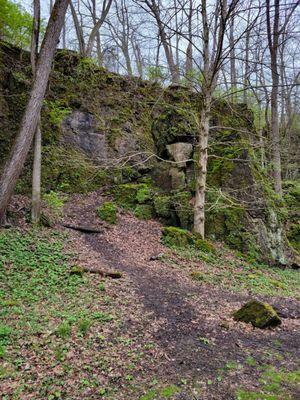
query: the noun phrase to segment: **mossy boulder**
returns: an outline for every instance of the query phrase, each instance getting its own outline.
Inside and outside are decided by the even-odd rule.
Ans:
[[[281,320],[275,310],[269,304],[260,302],[256,300],[252,300],[248,302],[237,311],[233,315],[234,320],[243,322],[250,323],[255,327],[262,328],[273,327],[277,326],[281,324]]]
[[[212,243],[207,240],[199,238],[198,239],[196,235],[194,239],[194,244],[195,248],[196,248],[203,252],[208,253],[215,253],[215,249]]]
[[[163,195],[159,195],[161,196],[155,196],[154,199],[153,204],[154,202],[154,208],[157,216],[163,218],[168,218],[171,216],[172,198],[169,196]]]
[[[150,186],[146,183],[127,183],[125,184],[121,184],[115,187],[113,194],[115,199],[123,208],[128,209],[134,209],[137,204],[143,204],[151,200],[152,196],[152,190]]]
[[[194,244],[194,238],[192,233],[186,230],[176,227],[171,226],[169,227],[164,227],[162,234],[162,242],[166,245],[170,247],[180,247],[178,248],[186,247],[190,246]]]
[[[202,239],[196,234],[194,234],[187,230],[182,229],[177,227],[170,226],[168,227],[164,227],[162,234],[162,242],[166,245],[172,247],[184,248],[185,247],[192,247],[203,252],[209,253],[216,252],[212,244],[206,240]]]
[[[134,210],[134,215],[139,219],[148,220],[152,218],[153,216],[153,206],[149,204],[138,204]]]
[[[139,204],[143,204],[152,199],[153,193],[152,189],[149,185],[145,184],[141,184],[139,189],[137,191],[136,195],[136,199]]]
[[[97,213],[100,219],[107,222],[111,224],[115,224],[117,220],[117,207],[113,202],[107,201],[109,202],[104,202],[101,206],[97,208]]]

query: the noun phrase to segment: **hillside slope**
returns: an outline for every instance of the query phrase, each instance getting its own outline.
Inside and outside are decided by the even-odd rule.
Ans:
[[[201,107],[201,98],[182,86],[163,88],[153,83],[110,73],[72,52],[58,50],[42,114],[43,148],[43,166],[42,175],[43,189],[46,193],[52,190],[70,193],[85,192],[104,186],[110,191],[128,194],[126,184],[147,184],[157,200],[155,205],[146,199],[145,204],[126,204],[126,199],[118,199],[124,206],[137,208],[140,216],[154,215],[166,224],[176,225],[188,229],[192,228],[194,187],[194,152],[197,141],[198,112]],[[283,225],[287,217],[288,210],[285,202],[280,201],[274,194],[267,176],[260,166],[250,144],[256,140],[252,114],[242,105],[231,105],[217,98],[214,103],[210,149],[208,172],[206,232],[209,238],[220,240],[255,259],[263,259],[271,263],[287,265],[292,262],[293,252],[290,248]],[[0,124],[1,131],[0,142],[3,161],[7,155],[25,105],[31,79],[28,55],[2,42],[0,50],[1,59],[0,94],[1,113]],[[31,157],[17,188],[19,193],[27,193],[31,179],[30,173]],[[295,243],[298,225],[296,216],[289,234],[290,243]]]

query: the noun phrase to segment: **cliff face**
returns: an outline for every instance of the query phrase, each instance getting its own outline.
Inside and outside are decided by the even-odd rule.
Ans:
[[[134,185],[143,185],[144,191],[150,188],[152,195],[145,202],[149,212],[166,223],[192,228],[194,185],[194,153],[197,140],[198,112],[201,106],[201,99],[195,94],[180,86],[163,89],[158,85],[137,79],[131,79],[110,73],[72,52],[58,51],[42,113],[43,151],[43,190],[59,190],[69,192],[82,192],[105,186],[120,194],[133,189]],[[216,99],[214,106],[209,153],[206,230],[209,237],[224,241],[230,246],[252,257],[283,264],[287,263],[289,254],[283,228],[284,212],[284,203],[276,199],[266,176],[260,167],[250,144],[255,138],[252,115],[243,105],[230,105]],[[28,54],[22,54],[15,48],[2,44],[0,50],[1,63],[0,88],[0,133],[1,160],[4,160],[17,129],[27,98],[31,79]],[[17,189],[23,193],[30,185],[30,157]]]

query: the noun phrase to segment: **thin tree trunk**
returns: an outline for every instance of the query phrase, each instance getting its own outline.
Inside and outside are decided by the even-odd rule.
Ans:
[[[232,102],[236,102],[237,92],[237,84],[236,63],[235,53],[234,32],[234,19],[232,19],[230,26],[230,35],[229,39],[230,45],[230,66],[231,86],[231,92],[232,92],[231,96]]]
[[[196,163],[196,189],[194,211],[194,231],[199,234],[203,239],[205,236],[205,200],[206,180],[207,170],[208,148],[209,129],[210,113],[210,105],[211,101],[208,94],[207,99],[204,99],[203,106],[200,113],[200,122],[198,147],[198,155]]]
[[[56,47],[58,42],[67,8],[70,0],[56,0],[50,17],[43,42],[41,47],[40,56],[37,64],[36,73],[29,99],[20,125],[20,129],[13,146],[11,150],[10,156],[5,165],[0,182],[0,223],[5,220],[5,213],[15,187],[18,178],[21,172],[32,142],[38,124],[40,113],[46,90]]]
[[[83,33],[76,11],[72,2],[72,0],[70,2],[70,7],[73,20],[77,38],[79,47],[79,52],[81,56],[84,56],[85,54],[85,43]]]
[[[39,120],[37,127],[35,135],[34,153],[34,157],[32,179],[32,208],[31,212],[32,222],[36,224],[39,223],[40,218],[41,202],[41,135],[40,122]],[[34,76],[35,77],[36,68],[36,64],[38,56],[39,33],[40,29],[40,0],[34,0],[34,8],[33,27],[31,49],[31,63]]]
[[[32,214],[31,212],[32,223],[38,224],[40,220],[41,206],[41,147],[41,134],[40,123],[39,121],[36,131],[35,135],[34,154],[33,172],[32,181]]]
[[[249,69],[250,71],[249,64],[249,52],[250,40],[250,36],[251,30],[247,28],[245,43],[245,56],[244,73],[243,82],[244,86],[243,91],[243,101],[247,106],[248,102],[248,89]],[[247,24],[249,27],[250,17],[250,9],[248,12]]]
[[[190,0],[189,4],[188,23],[188,43],[186,53],[185,74],[190,86],[192,85],[192,82],[190,81],[192,77],[193,63],[193,45],[192,41],[193,37],[192,36],[192,24],[193,8],[193,4],[192,0]]]
[[[277,64],[279,40],[279,34],[280,0],[275,0],[274,5],[274,19],[273,26],[271,29],[270,0],[267,0],[266,4],[267,22],[268,43],[271,59],[271,73],[272,79],[271,102],[271,132],[272,154],[274,186],[276,194],[282,195],[281,161],[280,142],[279,120],[278,105],[278,96],[279,76]]]
[[[86,48],[85,55],[87,57],[91,57],[92,52],[95,40],[100,28],[105,20],[106,17],[110,9],[112,2],[112,0],[104,0],[103,2],[103,6],[101,16],[94,26],[90,34]]]

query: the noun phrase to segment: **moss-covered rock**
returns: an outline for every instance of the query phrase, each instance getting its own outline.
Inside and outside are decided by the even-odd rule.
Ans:
[[[115,224],[117,220],[117,207],[113,202],[107,201],[109,202],[104,202],[101,206],[97,208],[97,213],[100,219],[107,222],[111,224]]]
[[[163,218],[169,218],[171,215],[172,200],[171,196],[163,195],[156,195],[154,198],[154,208],[157,216]]]
[[[215,253],[215,248],[208,240],[202,239],[197,235],[199,234],[194,234],[187,230],[172,226],[168,226],[163,228],[162,235],[162,242],[166,245],[172,247],[176,247],[180,248],[185,247],[192,247],[197,250],[207,253]]]
[[[194,247],[205,253],[215,253],[215,248],[212,243],[207,240],[199,238],[197,238],[197,235],[193,235],[195,236],[194,241]]]
[[[137,218],[145,220],[148,220],[152,218],[153,216],[153,206],[148,204],[140,204],[136,206],[134,210],[134,214]]]
[[[276,312],[270,305],[266,303],[262,303],[256,300],[252,300],[247,303],[240,309],[233,314],[233,318],[237,321],[243,321],[241,322],[251,323],[254,327],[263,328],[272,327],[277,326],[281,324],[281,320]]]
[[[162,233],[162,242],[166,245],[172,247],[186,247],[190,246],[194,244],[194,237],[192,233],[186,230],[176,227],[171,226],[169,227],[164,227]]]
[[[139,189],[137,191],[136,195],[136,199],[139,204],[143,204],[152,199],[153,195],[153,193],[152,189],[149,185],[145,184],[141,184]]]
[[[180,226],[185,229],[190,229],[192,228],[193,218],[193,208],[191,204],[192,195],[191,194],[188,190],[178,190],[180,191],[176,191],[172,192],[172,199],[173,207],[180,223]]]
[[[146,183],[128,183],[122,184],[116,186],[113,190],[113,194],[115,199],[123,208],[128,209],[134,209],[137,204],[143,204],[148,202],[152,197],[152,190],[150,186]]]

